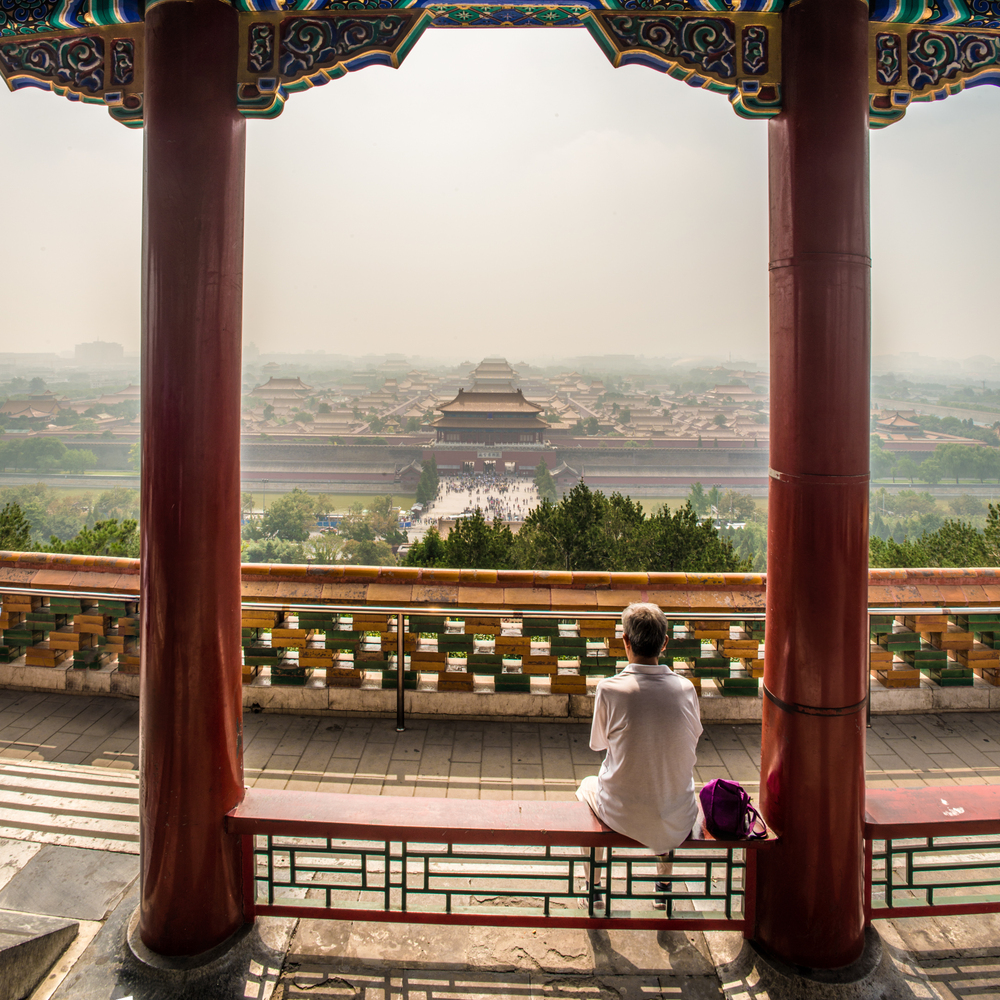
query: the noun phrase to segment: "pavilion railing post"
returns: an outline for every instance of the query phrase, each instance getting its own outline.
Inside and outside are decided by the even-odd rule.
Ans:
[[[868,7],[862,0],[799,0],[782,14],[782,113],[769,122],[771,415],[767,612],[760,797],[768,824],[781,836],[781,843],[758,859],[754,939],[773,955],[799,966],[831,969],[857,960],[864,947],[863,876],[867,672],[867,610],[870,348],[870,270],[868,168]]]
[[[405,637],[405,621],[403,612],[400,610],[397,617],[397,666],[396,717],[396,731],[401,732],[405,731],[404,707],[405,708],[404,693]]]
[[[219,0],[168,1],[147,5],[145,26],[142,383],[142,484],[140,754],[141,939],[150,950],[166,956],[193,956],[222,943],[244,923],[240,838],[224,832],[225,814],[243,798],[240,596],[240,410],[245,124],[236,107],[238,11]]]

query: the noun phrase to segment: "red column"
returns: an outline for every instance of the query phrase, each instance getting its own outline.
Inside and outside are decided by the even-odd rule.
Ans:
[[[760,795],[765,815],[783,842],[759,861],[755,939],[783,960],[807,967],[828,968],[849,964],[863,948],[862,886],[867,626],[870,314],[868,158],[868,10],[862,0],[800,0],[782,13],[783,112],[769,124],[770,204],[771,417],[766,658]]]
[[[145,27],[145,139],[142,366],[142,658],[140,712],[141,939],[152,951],[167,955],[195,955],[221,943],[242,924],[239,842],[224,832],[224,814],[243,797],[240,614],[240,394],[245,122],[236,110],[237,11],[218,0],[160,3],[148,9]]]

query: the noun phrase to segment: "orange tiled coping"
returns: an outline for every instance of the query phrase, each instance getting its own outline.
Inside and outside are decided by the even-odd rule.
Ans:
[[[423,568],[268,564],[247,564],[242,567],[244,600],[389,605],[412,604],[584,611],[619,610],[631,601],[649,600],[669,611],[684,612],[763,611],[765,603],[765,574],[620,573],[536,571],[427,569]],[[1000,569],[874,569],[869,572],[869,606],[1000,606]],[[139,560],[99,557],[0,551],[0,586],[30,589],[71,589],[138,595]]]

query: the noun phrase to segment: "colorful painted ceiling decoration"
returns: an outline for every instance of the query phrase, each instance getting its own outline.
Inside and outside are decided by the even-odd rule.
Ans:
[[[586,28],[615,67],[639,63],[696,87],[725,95],[740,116],[765,119],[781,112],[781,32],[783,0],[576,0],[572,3],[445,3],[432,0],[228,0],[240,13],[240,64],[236,95],[241,112],[248,117],[275,117],[291,94],[318,86],[374,63],[398,68],[425,28]],[[36,86],[72,100],[103,104],[118,121],[137,128],[142,125],[144,3],[140,0],[0,0],[0,70],[10,90]],[[1000,85],[1000,0],[870,0],[870,125],[878,129],[899,120],[912,102],[940,100],[977,85]]]

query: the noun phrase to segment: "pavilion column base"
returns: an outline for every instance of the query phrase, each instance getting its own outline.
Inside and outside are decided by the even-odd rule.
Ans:
[[[263,917],[242,926],[222,943],[197,956],[163,956],[153,952],[143,944],[138,930],[139,911],[136,907],[126,925],[123,943],[120,982],[128,981],[128,988],[137,1000],[159,1000],[171,997],[182,997],[186,1000],[246,1000],[248,986],[255,985],[259,996],[270,995],[266,987],[276,982],[282,968],[296,919]]]
[[[861,956],[848,966],[833,969],[813,970],[791,965],[764,953],[752,941],[744,941],[742,948],[735,960],[717,969],[727,998],[767,997],[771,1000],[914,1000],[915,995],[893,961],[888,948],[874,928],[870,926],[865,929],[864,949]]]

